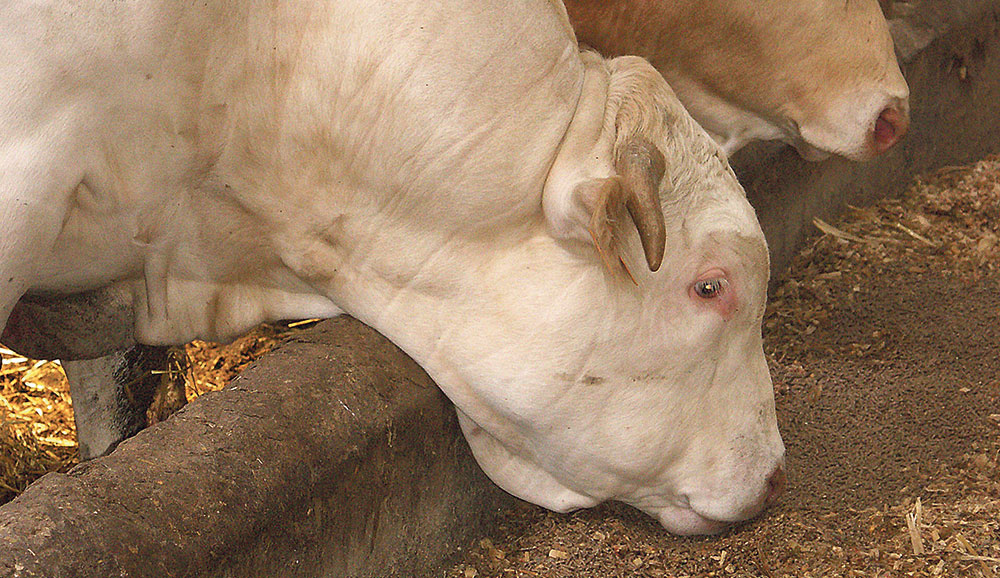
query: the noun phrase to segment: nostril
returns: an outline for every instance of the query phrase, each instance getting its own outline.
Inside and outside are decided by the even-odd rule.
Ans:
[[[874,128],[874,141],[875,147],[878,152],[883,152],[887,150],[897,143],[906,133],[909,127],[909,119],[907,115],[896,108],[892,107],[887,107],[881,112],[876,120]]]
[[[774,504],[779,498],[784,491],[786,484],[786,477],[783,466],[779,465],[770,476],[768,480],[768,486],[767,495],[764,503],[769,506]]]

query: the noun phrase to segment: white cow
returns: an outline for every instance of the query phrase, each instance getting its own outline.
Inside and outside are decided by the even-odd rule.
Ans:
[[[808,160],[818,160],[834,154],[861,161],[890,149],[906,132],[909,125],[908,85],[900,72],[888,27],[877,0],[565,0],[579,39],[609,56],[635,54],[646,57],[662,73],[692,115],[731,153],[754,139],[779,140],[792,144]]]
[[[59,294],[102,288],[124,302],[138,342],[167,345],[196,338],[227,339],[263,320],[350,313],[391,339],[425,368],[456,405],[463,431],[482,468],[500,487],[558,512],[587,507],[613,498],[647,511],[674,533],[708,533],[756,515],[781,490],[783,451],[760,333],[769,270],[763,233],[720,149],[688,115],[658,73],[637,56],[608,60],[579,50],[562,3],[550,0],[332,1],[231,0],[116,2],[82,0],[72,3],[9,2],[0,11],[0,273],[0,320],[26,291]]]

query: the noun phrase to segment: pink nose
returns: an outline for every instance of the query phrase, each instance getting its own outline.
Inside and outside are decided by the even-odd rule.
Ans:
[[[783,466],[779,465],[770,476],[768,480],[768,485],[767,494],[765,500],[765,505],[770,506],[774,504],[785,490],[786,482],[786,477]]]
[[[882,153],[888,150],[903,138],[908,130],[910,122],[908,115],[896,108],[890,106],[883,110],[880,114],[875,123],[873,136],[874,140],[874,148],[877,153]]]

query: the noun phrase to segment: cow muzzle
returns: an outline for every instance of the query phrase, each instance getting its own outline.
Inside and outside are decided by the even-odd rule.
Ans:
[[[657,509],[643,509],[657,519],[665,529],[672,533],[680,535],[712,535],[721,533],[735,524],[753,519],[758,516],[767,508],[776,504],[785,490],[787,481],[783,462],[778,464],[768,477],[757,497],[741,508],[734,515],[728,515],[724,518],[715,517],[707,512],[708,508],[702,509],[687,496],[682,496],[677,504]]]
[[[872,135],[873,147],[877,155],[883,153],[898,143],[908,132],[910,121],[909,115],[905,107],[898,105],[891,105],[881,111],[874,124]]]

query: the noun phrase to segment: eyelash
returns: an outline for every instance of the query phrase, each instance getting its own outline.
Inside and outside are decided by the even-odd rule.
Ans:
[[[690,297],[697,302],[710,307],[721,315],[723,319],[727,320],[733,316],[739,307],[738,299],[725,272],[721,270],[712,270],[707,272],[691,285],[689,291]]]
[[[728,281],[723,278],[713,278],[696,282],[693,287],[695,294],[702,299],[715,299],[722,295],[728,287]]]

